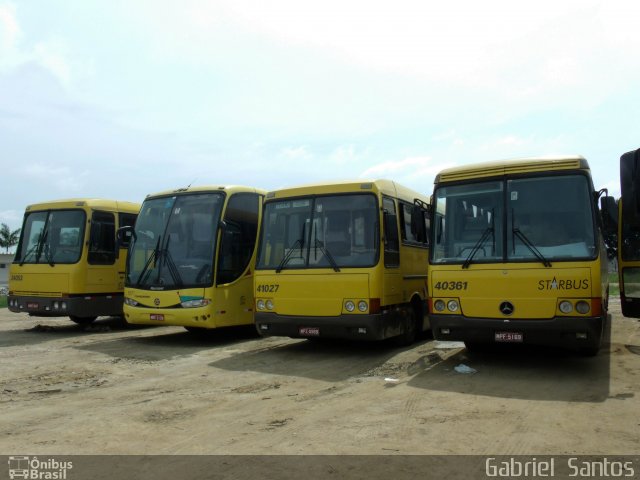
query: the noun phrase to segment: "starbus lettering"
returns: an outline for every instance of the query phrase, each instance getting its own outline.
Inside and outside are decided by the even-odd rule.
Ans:
[[[590,288],[588,279],[558,279],[555,277],[551,280],[539,280],[538,285],[538,290],[587,290]]]

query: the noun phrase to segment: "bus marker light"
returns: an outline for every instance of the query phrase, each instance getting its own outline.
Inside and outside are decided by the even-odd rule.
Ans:
[[[576,305],[576,310],[581,314],[585,314],[589,312],[590,308],[588,302],[584,301],[578,301]]]
[[[573,306],[570,302],[565,300],[565,301],[560,302],[559,307],[559,309],[562,313],[567,314],[571,313],[573,310]]]

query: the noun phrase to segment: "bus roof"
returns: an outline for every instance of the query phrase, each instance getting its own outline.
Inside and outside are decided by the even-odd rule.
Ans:
[[[221,191],[229,193],[237,193],[241,192],[256,193],[264,195],[268,192],[264,190],[253,187],[238,185],[206,185],[200,186],[188,187],[162,191],[147,195],[145,199],[185,194],[190,193],[204,193],[208,192]]]
[[[81,207],[86,207],[126,213],[132,213],[137,214],[140,209],[140,204],[132,202],[115,200],[91,198],[74,198],[70,199],[63,199],[44,202],[28,205],[25,211],[37,211],[55,209],[69,209]]]
[[[369,179],[358,179],[354,180],[346,180],[319,182],[289,187],[271,191],[267,194],[266,201],[278,198],[284,198],[343,193],[350,193],[364,191],[372,191],[403,199],[410,202],[417,198],[426,203],[430,203],[429,196],[412,190],[393,181],[385,179],[367,180]]]
[[[567,156],[554,156],[534,157],[479,163],[442,170],[436,177],[434,183],[448,182],[480,178],[551,171],[566,170],[589,170],[589,166],[584,157],[577,155],[569,155]]]

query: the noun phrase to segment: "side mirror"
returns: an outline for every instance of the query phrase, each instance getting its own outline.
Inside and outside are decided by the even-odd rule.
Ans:
[[[120,250],[122,248],[128,248],[132,238],[137,239],[134,228],[133,226],[123,226],[118,229],[116,233],[116,258],[119,258]]]
[[[616,201],[613,197],[607,195],[600,198],[600,207],[604,230],[606,234],[614,234],[617,232],[618,222],[618,205]]]
[[[624,153],[620,158],[620,173],[621,193],[623,214],[626,222],[630,222],[635,225],[640,224],[640,149]]]

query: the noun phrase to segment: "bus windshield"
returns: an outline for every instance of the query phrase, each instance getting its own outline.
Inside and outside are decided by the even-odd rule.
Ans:
[[[440,187],[435,192],[435,224],[431,254],[433,263],[462,263],[467,266],[471,263],[506,261],[526,261],[539,262],[549,268],[553,260],[574,260],[595,258],[597,254],[595,235],[593,205],[588,177],[584,175],[557,175],[511,179],[507,180]]]
[[[21,264],[46,263],[52,266],[59,263],[66,264],[72,264],[78,262],[81,257],[84,233],[85,215],[83,210],[55,210],[31,212],[26,214],[22,230],[22,237],[16,253],[15,261]]]
[[[263,223],[264,227],[256,268],[281,270],[285,268],[332,268],[337,271],[342,267],[371,267],[377,263],[379,242],[378,211],[376,197],[371,194],[342,194],[273,201],[265,204]]]
[[[216,237],[224,197],[224,193],[204,193],[183,195],[151,199],[144,202],[137,220],[129,251],[126,282],[127,286],[162,290],[174,288],[206,287],[212,285]]]

